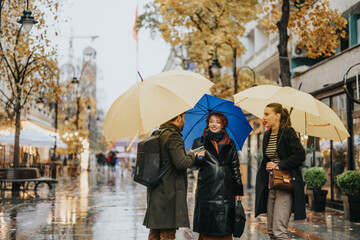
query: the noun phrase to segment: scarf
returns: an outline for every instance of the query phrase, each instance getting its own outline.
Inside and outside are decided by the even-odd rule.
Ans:
[[[211,131],[207,128],[205,128],[203,133],[203,137],[211,142],[215,148],[218,154],[219,154],[219,152],[223,146],[229,144],[230,142],[230,138],[226,130],[222,130],[221,132],[215,133]]]

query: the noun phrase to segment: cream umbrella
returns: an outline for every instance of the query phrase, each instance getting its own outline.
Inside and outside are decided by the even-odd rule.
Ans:
[[[289,110],[293,108],[290,119],[291,119],[292,127],[297,131],[306,135],[329,139],[341,142],[350,136],[343,123],[335,112],[328,106],[307,93],[295,89],[290,87],[282,87],[271,85],[262,85],[247,89],[233,96],[236,105],[262,119],[264,110],[267,104],[272,103],[280,103]]]
[[[168,71],[146,78],[142,81],[135,84],[127,91],[115,100],[108,111],[104,122],[103,133],[107,140],[114,140],[144,134],[152,130],[161,124],[182,113],[194,107],[198,100],[209,90],[213,83],[201,75],[193,72],[181,70]]]

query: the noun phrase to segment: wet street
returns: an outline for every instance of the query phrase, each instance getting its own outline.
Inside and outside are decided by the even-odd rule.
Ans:
[[[47,185],[40,185],[37,195],[30,191],[13,196],[10,191],[2,192],[0,208],[0,239],[119,239],[123,240],[132,239],[147,239],[148,230],[142,224],[146,206],[146,188],[132,182],[131,175],[126,171],[122,177],[118,167],[114,173],[105,168],[98,172],[93,168],[91,172],[84,171],[74,179],[65,174],[58,178],[59,182],[54,190],[49,192]],[[327,209],[326,213],[318,213],[308,212],[308,219],[304,221],[290,221],[289,234],[289,239],[312,239],[316,240],[327,239],[339,239],[343,240],[352,239],[360,239],[360,225],[343,220],[343,212],[331,209]],[[266,217],[262,216],[254,219],[253,211],[254,195],[253,190],[248,190],[243,201],[244,207],[247,213],[247,224],[244,234],[241,239],[268,239],[266,232]],[[192,216],[196,183],[190,178],[188,199],[190,220]],[[188,229],[179,229],[176,239],[197,239],[197,234]]]

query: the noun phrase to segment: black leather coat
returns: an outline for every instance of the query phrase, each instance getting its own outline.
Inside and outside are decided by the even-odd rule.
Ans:
[[[194,140],[193,148],[204,146],[206,151],[205,158],[199,166],[199,170],[194,213],[194,231],[207,235],[228,235],[233,233],[235,204],[235,195],[243,195],[243,188],[239,166],[239,159],[235,144],[232,139],[229,144],[223,146],[218,154],[215,148],[211,142],[203,137]]]
[[[290,127],[287,127],[283,129],[280,129],[277,138],[278,149],[277,153],[280,159],[279,168],[282,169],[291,171],[293,179],[293,204],[294,220],[306,219],[304,184],[300,168],[305,160],[305,151],[294,129]],[[257,174],[256,181],[255,213],[255,217],[262,213],[267,213],[268,186],[269,174],[266,170],[266,163],[271,160],[265,155],[265,151],[268,144],[271,132],[271,129],[264,133],[263,144],[263,156],[265,156],[261,164]],[[284,130],[284,133],[280,142],[279,143],[280,133]]]

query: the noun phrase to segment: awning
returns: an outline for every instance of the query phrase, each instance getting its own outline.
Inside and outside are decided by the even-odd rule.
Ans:
[[[50,136],[31,129],[25,129],[20,131],[20,146],[24,146],[43,147],[54,147],[55,139],[55,138]],[[15,133],[11,133],[11,134],[4,136],[0,136],[0,143],[3,144],[9,144],[14,145],[15,141]],[[67,144],[65,144],[62,140],[58,139],[57,140],[57,147],[60,148],[67,148]]]

